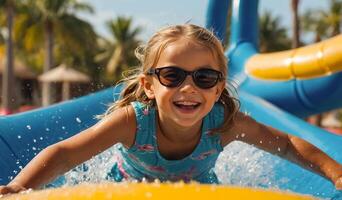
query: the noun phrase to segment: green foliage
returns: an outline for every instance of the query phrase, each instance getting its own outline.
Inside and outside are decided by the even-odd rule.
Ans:
[[[32,66],[42,72],[44,61],[44,54],[41,52],[46,52],[44,39],[46,36],[46,23],[52,23],[53,38],[54,42],[53,51],[56,66],[61,63],[66,63],[67,65],[72,67],[76,66],[84,71],[91,73],[92,70],[87,69],[94,66],[94,62],[88,58],[93,58],[97,49],[96,38],[97,36],[92,27],[89,23],[77,17],[75,13],[80,11],[84,11],[92,13],[93,9],[89,5],[81,3],[75,0],[61,0],[57,1],[53,0],[28,0],[26,6],[22,7],[20,12],[17,16],[14,28],[14,38],[20,48],[25,52],[20,55],[26,55],[25,61],[30,66]]]
[[[308,33],[314,33],[315,37],[314,42],[317,42],[323,39],[325,39],[336,35],[340,33],[341,32],[342,14],[342,0],[331,0],[330,3],[329,10],[307,10],[301,18],[301,23],[303,32]]]
[[[273,17],[270,12],[266,11],[267,12],[263,13],[259,19],[259,27],[260,33],[259,31],[260,36],[259,37],[260,41],[259,44],[260,52],[271,52],[275,51],[286,50],[290,48],[291,46],[291,41],[287,35],[287,32],[285,28],[280,25],[280,18],[278,17]]]
[[[100,63],[106,66],[106,72],[105,81],[113,82],[120,80],[122,77],[122,72],[132,67],[136,66],[139,62],[135,56],[134,52],[140,42],[137,38],[142,29],[139,27],[132,28],[132,18],[128,18],[119,16],[115,19],[107,21],[106,25],[111,35],[111,39],[100,38],[99,43],[101,49],[100,53],[96,56],[96,60]]]

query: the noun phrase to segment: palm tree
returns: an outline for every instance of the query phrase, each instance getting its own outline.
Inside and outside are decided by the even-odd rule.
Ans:
[[[340,34],[341,30],[342,10],[342,1],[335,0],[331,0],[330,7],[331,8],[327,11],[321,10],[309,10],[303,15],[301,19],[302,23],[302,27],[303,31],[308,32],[314,32],[315,34],[315,41],[313,42],[317,42],[321,41],[321,39],[335,36],[336,35]]]
[[[335,36],[341,33],[342,14],[342,1],[340,0],[331,0],[329,12],[325,13],[323,13],[325,19],[328,25],[329,24],[331,27],[331,36]]]
[[[267,12],[263,13],[259,20],[260,35],[260,39],[259,46],[260,52],[270,52],[284,50],[289,49],[291,45],[291,42],[287,35],[286,28],[280,26],[280,18],[278,17],[273,17],[270,12],[266,11]],[[272,40],[269,39],[272,38]]]
[[[293,38],[292,41],[292,48],[296,48],[300,46],[300,32],[299,27],[300,27],[299,23],[300,23],[298,15],[298,10],[299,0],[291,0],[291,5],[292,23]]]
[[[60,48],[59,52],[73,52],[73,54],[77,53],[80,55],[86,50],[91,48],[94,43],[96,36],[91,26],[86,22],[78,18],[75,14],[78,11],[84,11],[92,13],[93,9],[88,5],[75,0],[28,0],[27,3],[26,12],[18,17],[18,22],[15,28],[15,38],[29,51],[41,51],[43,47],[45,57],[44,60],[44,72],[49,71],[54,65],[54,55]],[[43,106],[49,105],[52,102],[50,85],[47,83],[43,83],[42,94],[42,102]],[[57,48],[55,45],[55,39],[59,42]],[[40,40],[43,36],[45,41]]]
[[[12,88],[14,83],[13,64],[14,57],[13,54],[13,48],[12,33],[14,10],[15,2],[12,0],[1,0],[0,3],[0,7],[5,10],[6,16],[6,26],[7,30],[6,35],[4,38],[6,45],[6,64],[3,72],[2,83],[2,104],[3,108],[6,113],[11,113],[13,108],[14,108],[14,94]]]
[[[301,18],[301,29],[304,31],[302,32],[313,33],[315,34],[314,42],[320,42],[323,38],[327,38],[328,37],[328,33],[327,31],[329,27],[329,26],[326,22],[322,17],[322,11],[319,11],[307,10]]]
[[[135,58],[134,51],[136,49],[140,42],[137,38],[138,34],[142,31],[140,27],[132,28],[132,18],[127,18],[119,16],[114,20],[107,21],[106,24],[110,32],[112,37],[110,40],[102,39],[102,43],[101,45],[103,49],[101,53],[97,55],[97,61],[106,63],[106,69],[109,76],[117,80],[121,77],[121,73],[126,69],[137,64],[138,64],[138,60]]]

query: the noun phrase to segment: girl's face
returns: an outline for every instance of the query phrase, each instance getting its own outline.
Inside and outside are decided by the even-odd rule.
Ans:
[[[159,119],[162,124],[168,124],[182,128],[189,128],[201,125],[203,119],[210,111],[223,90],[225,85],[225,81],[219,81],[214,87],[207,89],[201,89],[194,83],[191,75],[187,76],[182,84],[176,87],[169,87],[162,85],[159,81],[157,75],[151,76],[142,76],[141,83],[143,84],[145,92],[150,99],[155,99],[159,115]],[[209,49],[193,42],[185,37],[167,45],[167,46],[162,52],[156,65],[156,69],[169,66],[176,66],[187,71],[194,71],[203,68],[208,68],[220,71],[219,67],[212,54]]]

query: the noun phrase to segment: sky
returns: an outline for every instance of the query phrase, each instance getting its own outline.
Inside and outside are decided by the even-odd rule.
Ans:
[[[94,7],[95,13],[91,15],[87,14],[78,14],[84,19],[94,25],[96,32],[101,35],[107,38],[111,36],[105,26],[105,22],[118,16],[125,16],[133,18],[133,26],[141,26],[143,30],[139,37],[143,40],[147,40],[155,31],[162,27],[169,25],[189,22],[200,25],[204,25],[208,0],[78,0],[87,3]],[[259,0],[259,12],[264,13],[267,9],[275,16],[281,17],[281,24],[289,29],[289,33],[291,28],[290,0]],[[329,0],[300,0],[299,11],[301,13],[308,9],[328,9],[329,4]]]

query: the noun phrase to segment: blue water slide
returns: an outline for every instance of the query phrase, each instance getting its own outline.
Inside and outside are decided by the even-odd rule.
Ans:
[[[341,75],[337,73],[327,77],[302,81],[294,80],[283,82],[275,82],[255,80],[244,73],[244,65],[249,58],[258,53],[257,46],[257,11],[258,1],[236,0],[232,2],[231,44],[227,54],[229,61],[230,79],[234,79],[238,84],[238,91],[242,106],[241,111],[247,112],[258,121],[303,138],[320,148],[339,162],[342,162],[342,137],[328,133],[303,121],[300,117],[339,107],[342,101],[336,103],[341,97],[341,87],[335,81],[339,81]],[[115,87],[77,99],[69,101],[46,108],[6,117],[0,117],[0,184],[6,184],[41,150],[47,146],[69,137],[92,125],[97,121],[94,117],[104,112],[108,104],[114,101],[121,88]],[[276,162],[274,167],[276,186],[282,189],[289,190],[300,193],[309,194],[319,197],[338,199],[342,197],[341,192],[335,190],[333,185],[325,179],[319,176],[301,168],[296,165],[273,156],[269,155]],[[227,10],[231,1],[209,0],[206,26],[213,29],[219,38],[223,41],[225,33]],[[334,89],[330,86],[335,84]]]
[[[230,46],[226,54],[229,61],[229,79],[236,83],[242,105],[242,110],[250,113],[252,117],[261,122],[305,139],[321,149],[339,162],[342,163],[342,137],[330,133],[307,123],[298,117],[304,117],[342,107],[342,85],[340,84],[342,80],[342,72],[332,74],[324,77],[305,80],[294,79],[286,81],[273,81],[259,80],[249,76],[245,72],[245,64],[250,58],[258,53],[258,0],[249,1],[247,0],[235,0],[231,1],[210,0],[207,15],[206,27],[213,30],[216,35],[223,41],[225,36],[225,29],[226,22],[224,17],[230,5],[232,6],[232,18],[231,25]],[[279,187],[301,193],[311,194],[322,197],[336,197],[341,198],[341,193],[335,190],[333,185],[325,179],[286,161],[280,161],[275,170],[279,181]],[[280,180],[287,179],[282,184]]]
[[[294,79],[286,81],[273,81],[256,79],[245,74],[245,62],[258,52],[258,1],[236,0],[232,2],[232,19],[231,24],[230,47],[226,54],[229,59],[230,76],[239,86],[239,90],[243,90],[260,97],[299,117],[304,117],[342,107],[342,85],[340,84],[342,80],[342,72],[334,73],[328,76],[303,80]],[[226,15],[229,4],[218,0],[209,1],[207,17],[207,28],[213,29],[217,35],[223,40],[225,33],[225,27],[226,23],[223,18],[224,13]]]
[[[5,117],[0,117],[0,185],[8,183],[34,156],[43,149],[48,146],[71,136],[87,128],[96,123],[96,115],[103,114],[110,103],[114,101],[120,91],[120,87],[116,87],[93,94],[77,99],[58,104],[45,108]]]

